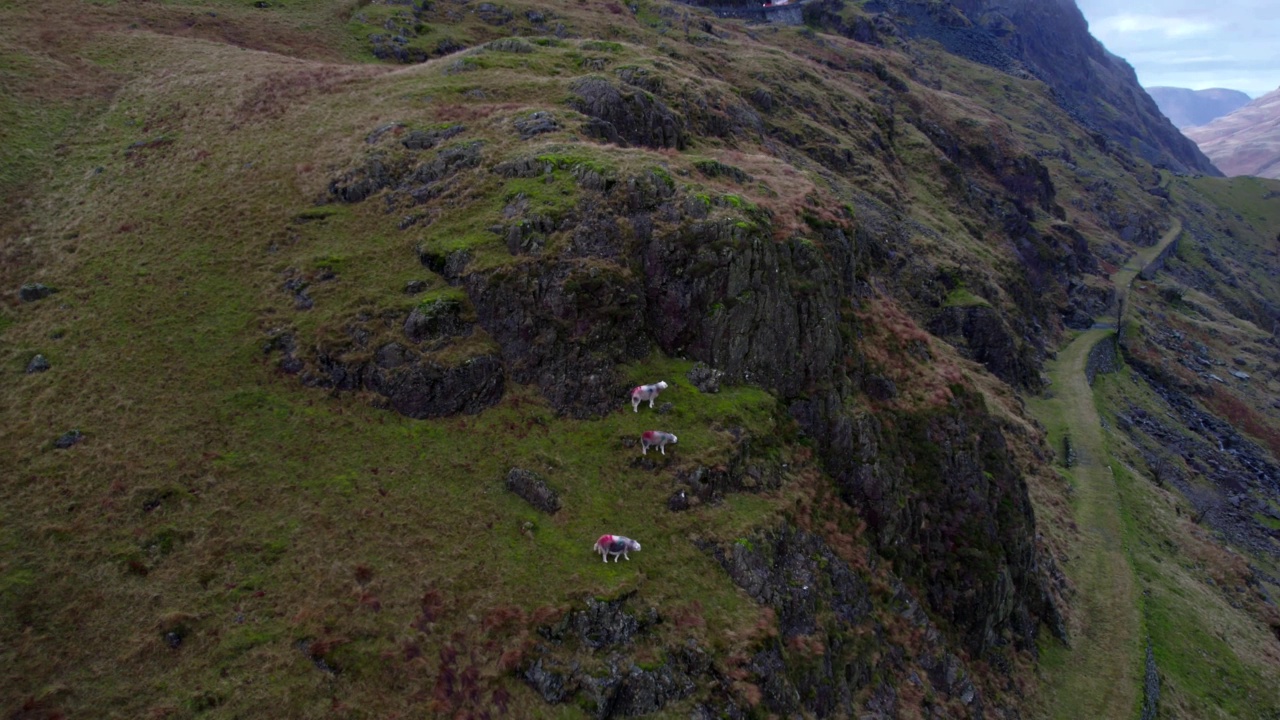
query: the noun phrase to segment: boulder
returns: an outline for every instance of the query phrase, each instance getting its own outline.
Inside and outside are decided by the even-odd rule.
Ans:
[[[22,285],[19,291],[19,299],[23,302],[33,302],[47,297],[58,291],[41,283],[31,283]]]
[[[536,473],[519,468],[511,468],[505,479],[506,488],[526,501],[536,509],[549,514],[554,514],[563,506],[557,492],[549,487],[543,478]]]
[[[54,446],[59,449],[67,449],[83,441],[85,437],[83,433],[77,429],[73,429],[66,432],[57,438],[54,442]]]

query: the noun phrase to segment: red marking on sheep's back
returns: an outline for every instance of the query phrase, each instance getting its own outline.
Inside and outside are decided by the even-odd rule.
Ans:
[[[608,547],[613,541],[613,536],[609,534],[604,535],[600,536],[596,543],[596,547]]]
[[[644,431],[641,438],[647,441],[655,439],[657,435],[657,431],[651,431]]]

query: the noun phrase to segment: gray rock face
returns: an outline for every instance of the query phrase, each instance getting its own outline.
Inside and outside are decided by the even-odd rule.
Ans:
[[[771,606],[777,612],[779,629],[784,638],[818,632],[820,613],[829,612],[846,627],[858,624],[871,613],[870,594],[866,584],[819,538],[803,530],[784,525],[773,531],[761,532],[729,546],[711,547],[712,554],[733,580],[758,602]]]
[[[649,350],[643,327],[642,292],[636,279],[621,268],[587,260],[566,260],[551,264],[523,264],[467,275],[464,282],[476,310],[479,323],[498,343],[513,381],[536,384],[556,409],[573,417],[600,416],[616,408],[626,388],[616,365],[643,357]]]
[[[1040,380],[1039,365],[1034,350],[1021,341],[999,313],[989,306],[957,306],[942,309],[928,325],[931,333],[947,339],[963,350],[974,360],[983,364],[994,374],[1009,383],[1023,387],[1037,387]]]
[[[715,393],[719,392],[720,380],[725,373],[708,366],[704,363],[699,362],[685,375],[701,393]]]
[[[587,599],[586,608],[571,610],[557,625],[540,628],[537,633],[548,642],[533,649],[536,657],[520,671],[521,677],[550,704],[575,701],[592,716],[601,719],[650,715],[700,691],[710,696],[704,709],[716,708],[713,717],[735,717],[736,706],[727,694],[728,681],[715,666],[711,657],[698,646],[690,644],[662,649],[662,663],[654,667],[640,667],[626,654],[632,646],[648,640],[650,628],[662,620],[653,608],[637,613],[629,608],[636,594],[631,592],[612,600]],[[588,670],[580,659],[598,658],[603,662],[591,662],[596,669]]]
[[[591,118],[584,130],[587,135],[608,142],[633,144],[647,147],[684,149],[686,141],[682,119],[668,108],[662,101],[644,90],[630,86],[620,88],[607,79],[600,77],[585,77],[572,83],[569,88],[576,96],[570,100],[570,107]]]
[[[528,502],[537,509],[549,514],[553,514],[561,508],[561,501],[557,493],[547,485],[544,479],[534,472],[517,468],[511,468],[505,479],[506,488]]]
[[[343,348],[318,348],[311,357],[301,355],[298,342],[290,332],[278,332],[265,344],[264,353],[281,353],[278,367],[284,374],[297,374],[304,385],[347,391],[368,390],[384,396],[389,407],[407,416],[421,419],[459,414],[475,414],[500,401],[505,389],[505,369],[500,358],[494,355],[481,353],[443,364],[435,355],[395,342],[384,343],[370,348],[370,330],[354,325],[347,329],[353,344]]]
[[[613,178],[576,174],[582,199],[554,223],[531,218],[529,204],[512,200],[503,214],[511,261],[473,266],[469,252],[420,250],[422,264],[465,292],[479,326],[500,348],[502,370],[516,382],[536,385],[556,410],[572,417],[596,417],[616,410],[628,387],[617,366],[645,357],[655,345],[669,356],[695,359],[716,370],[699,375],[706,390],[718,381],[756,384],[782,397],[846,500],[866,517],[877,552],[890,559],[912,585],[923,589],[929,609],[952,624],[968,651],[980,656],[1009,635],[1020,648],[1033,648],[1039,620],[1062,627],[1040,575],[1031,510],[1025,487],[1006,450],[1003,427],[986,412],[979,398],[960,396],[942,411],[894,415],[895,433],[886,433],[875,417],[852,410],[862,393],[890,400],[898,389],[886,378],[857,373],[857,329],[846,313],[858,287],[858,264],[888,256],[879,235],[894,236],[891,221],[875,233],[850,221],[817,225],[807,237],[775,238],[769,214],[727,196],[703,198],[681,193],[669,176],[653,171]],[[799,555],[774,567],[760,557],[727,555],[726,568],[778,610],[785,635],[818,628],[821,607],[838,619],[862,614],[856,574],[812,568]],[[1037,350],[993,308],[958,308],[945,329],[1013,382],[1029,385],[1039,381]],[[839,686],[810,707],[810,712],[852,713],[855,690],[872,680],[864,659],[848,666],[808,667],[805,681],[777,689],[776,713],[792,712],[787,693]],[[767,487],[775,477],[763,466],[753,476],[748,465],[734,470],[682,469],[667,505],[678,512],[732,490]],[[559,667],[547,658],[531,681],[553,695],[604,692],[624,685],[589,682],[566,661]],[[1006,189],[1028,208],[1052,202],[1052,187],[1042,182],[1037,164],[1004,162]],[[599,101],[598,114],[644,91],[592,78],[574,87]],[[548,173],[547,162],[525,157],[493,168],[502,177],[537,177]],[[769,576],[774,571],[814,580],[828,595],[809,597]],[[944,659],[934,659],[947,693],[967,693]],[[329,375],[330,386],[363,387],[368,369],[347,376]],[[776,542],[824,554],[810,539],[792,532]],[[1091,258],[1055,236],[1062,255],[1082,267]],[[1031,237],[1030,211],[1009,213],[1022,237]],[[388,351],[386,362],[402,362],[396,353]],[[378,371],[403,373],[408,364]],[[769,557],[790,554],[776,546]],[[524,240],[546,238],[535,248]]]
[[[379,156],[372,156],[362,166],[352,169],[329,184],[329,192],[336,199],[342,202],[351,203],[361,202],[378,191],[390,186],[394,179],[396,169]]]
[[[1122,345],[1125,360],[1163,401],[1162,413],[1134,407],[1118,419],[1119,426],[1142,450],[1149,467],[1158,468],[1183,463],[1190,472],[1176,471],[1162,473],[1159,477],[1185,495],[1206,524],[1223,534],[1232,544],[1262,554],[1275,555],[1275,531],[1257,520],[1255,513],[1266,513],[1280,470],[1268,452],[1229,423],[1205,411],[1195,400],[1178,388],[1179,380],[1143,357],[1126,352]],[[1166,463],[1166,454],[1172,454],[1178,463]],[[1247,501],[1232,503],[1230,499],[1243,497]]]
[[[742,433],[740,429],[730,427],[729,431],[736,439],[735,445],[727,460],[712,467],[701,465],[677,471],[673,485],[675,490],[668,500],[668,508],[674,511],[687,510],[695,504],[714,504],[723,501],[725,494],[739,492],[763,492],[779,488],[784,483],[784,472],[775,461],[753,456],[753,438]]]
[[[393,156],[381,148],[373,151],[359,164],[330,181],[327,191],[333,200],[345,203],[359,203],[385,189],[394,189],[389,201],[393,205],[413,205],[423,203],[438,195],[441,183],[462,171],[479,166],[482,154],[482,143],[475,140],[441,148],[433,155],[421,161]],[[466,129],[457,125],[446,129],[433,131],[416,131],[408,135],[403,142],[407,148],[416,150],[430,148]]]
[[[522,139],[529,139],[535,136],[560,130],[560,125],[553,115],[544,111],[537,111],[526,117],[516,120],[514,124]]]
[[[37,354],[31,359],[26,367],[25,373],[30,374],[44,372],[52,368],[51,364],[45,356],[41,354]]]
[[[403,146],[411,150],[420,150],[431,149],[443,142],[467,130],[464,125],[453,125],[446,128],[426,131],[420,130],[410,132],[400,141]]]
[[[462,319],[462,303],[456,300],[440,299],[428,304],[419,306],[414,308],[404,322],[403,329],[404,336],[412,342],[421,344],[425,342],[450,338],[468,333],[471,325]]]
[[[1006,629],[1011,632],[1019,648],[1033,648],[1039,620],[1054,624],[1057,611],[1040,574],[1041,559],[1034,544],[1034,518],[1026,487],[1008,453],[1002,425],[983,411],[981,397],[957,395],[947,408],[933,413],[893,414],[894,433],[883,431],[884,413],[851,415],[838,409],[839,399],[835,394],[794,401],[789,409],[805,433],[819,440],[824,463],[846,501],[858,508],[873,532],[873,542],[879,553],[892,560],[899,576],[922,583],[929,607],[960,630],[970,651],[978,654],[993,646]]]
[[[1091,386],[1097,375],[1116,372],[1120,369],[1120,355],[1117,338],[1114,334],[1101,340],[1093,346],[1086,360],[1086,376]]]
[[[442,417],[457,414],[475,414],[501,400],[505,385],[504,369],[501,359],[492,355],[480,355],[453,366],[443,366],[431,361],[421,361],[388,370],[368,367],[365,382],[366,387],[387,397],[392,408],[403,415],[416,418]]]
[[[637,615],[627,608],[636,595],[633,591],[610,600],[587,599],[585,608],[568,612],[557,625],[544,628],[539,631],[544,638],[557,642],[573,639],[590,648],[598,650],[631,644],[637,635],[646,632],[660,620],[657,610],[651,606]]]
[[[754,383],[788,396],[799,394],[809,385],[828,381],[844,346],[839,329],[840,292],[851,278],[851,243],[840,234],[822,249],[835,260],[825,258],[816,245],[798,240],[776,242],[753,229],[728,219],[687,222],[675,237],[654,235],[644,245],[641,260],[645,270],[648,323],[659,346],[669,355],[694,357],[722,371],[728,381]]]
[[[917,628],[923,639],[921,651],[911,652],[887,639],[872,613],[871,592],[862,577],[848,566],[822,539],[806,531],[786,524],[774,529],[759,531],[728,545],[714,545],[708,548],[730,577],[755,600],[776,610],[781,638],[765,641],[747,665],[762,693],[763,708],[780,716],[863,717],[853,699],[889,666],[899,672],[910,662],[921,670],[936,694],[957,700],[969,709],[971,717],[983,717],[983,701],[960,657],[946,650],[944,636],[901,583],[894,578],[893,612]],[[864,708],[893,718],[897,700],[892,688],[882,683],[873,690]],[[818,659],[795,651],[791,639],[821,638],[825,648]],[[877,638],[871,645],[851,640],[860,636]]]

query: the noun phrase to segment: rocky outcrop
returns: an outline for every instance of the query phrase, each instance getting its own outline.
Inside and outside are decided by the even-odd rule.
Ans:
[[[728,428],[727,432],[734,437],[735,443],[730,455],[712,466],[699,464],[693,467],[677,471],[673,484],[673,492],[667,502],[668,510],[683,511],[699,505],[720,503],[726,494],[736,492],[763,492],[780,488],[784,482],[784,467],[778,461],[761,457],[766,453],[754,452],[756,443],[739,428]]]
[[[420,261],[466,294],[478,331],[492,339],[507,378],[536,387],[565,416],[588,418],[614,411],[628,387],[617,368],[657,349],[714,367],[719,381],[760,385],[787,402],[803,433],[810,437],[844,498],[868,519],[876,552],[894,561],[908,582],[923,589],[926,607],[950,624],[967,650],[981,657],[1009,643],[1032,652],[1039,621],[1061,627],[1039,574],[1030,501],[1005,447],[1004,431],[975,397],[961,394],[946,410],[894,416],[894,433],[856,408],[859,391],[892,398],[898,390],[887,378],[863,378],[858,369],[857,330],[848,311],[867,257],[880,257],[879,240],[845,213],[810,224],[806,233],[776,238],[771,214],[733,195],[692,195],[658,169],[618,176],[547,156],[508,159],[493,168],[501,178],[572,176],[576,201],[552,219],[517,201],[509,203],[494,231],[506,240],[508,256],[496,258],[488,245],[481,264],[469,249],[420,249]],[[783,635],[820,631],[819,605],[843,622],[862,623],[864,581],[837,567],[814,568],[804,557],[830,555],[813,536],[782,532],[759,537],[774,548],[763,554],[721,549],[727,569],[779,612]],[[774,694],[776,712],[845,713],[872,675],[852,640],[832,640],[825,661],[806,660]],[[938,327],[1012,382],[1030,387],[1039,378],[1036,350],[993,308],[976,306],[956,309]],[[680,468],[668,505],[674,511],[717,500],[726,492],[773,487],[782,481],[776,467],[750,460],[746,453],[722,466]],[[649,129],[626,142],[668,143],[668,116],[639,89],[591,77],[574,85],[581,111],[610,123],[639,120]],[[1037,162],[1029,159],[974,157],[1023,208],[1018,217],[1053,209],[1054,190]],[[596,708],[615,701],[625,662],[590,681],[582,670],[548,656],[530,680],[554,697],[593,696]],[[811,578],[829,594],[821,601],[754,577],[767,570]],[[967,695],[945,654],[919,664],[936,670],[942,691]],[[409,338],[458,329],[444,320],[426,323],[426,311],[403,329]],[[774,648],[757,657],[761,673],[780,659],[792,667],[787,650]],[[1084,268],[1092,256],[1063,251]],[[341,374],[319,373],[336,386]]]
[[[569,88],[574,95],[569,106],[591,118],[583,129],[587,135],[607,142],[626,143],[648,147],[684,149],[686,141],[683,119],[671,111],[663,101],[646,91],[633,86],[620,87],[604,77],[585,77],[572,83]]]
[[[546,481],[536,473],[519,468],[511,468],[506,477],[505,484],[507,489],[523,499],[537,509],[549,514],[553,514],[561,508],[561,501],[557,492],[547,485]]]
[[[899,575],[924,587],[928,606],[957,627],[970,651],[979,655],[1011,638],[1017,648],[1032,649],[1040,621],[1058,628],[1057,610],[1041,575],[1041,558],[1034,544],[1035,519],[1026,487],[1008,451],[1004,427],[984,411],[981,397],[960,393],[946,409],[910,415],[841,412],[842,400],[834,394],[794,400],[789,410],[805,432],[820,441],[824,462],[844,499],[859,510],[872,531],[875,549],[893,562]],[[893,433],[884,429],[891,421]]]
[[[724,372],[710,367],[703,363],[699,362],[685,374],[696,389],[703,393],[717,393],[720,388],[720,382]]]
[[[370,391],[383,396],[388,407],[404,415],[418,419],[459,414],[475,414],[500,401],[505,388],[505,369],[500,358],[484,352],[445,359],[446,354],[421,351],[413,346],[394,341],[377,344],[365,320],[347,328],[352,343],[343,346],[314,348],[308,353],[302,352],[294,336],[287,332],[276,334],[266,345],[265,352],[280,352],[278,366],[285,374],[298,375],[304,385],[327,388],[337,391]],[[384,319],[389,326],[394,321]]]
[[[762,531],[727,546],[714,546],[710,551],[733,580],[758,602],[773,607],[778,616],[778,628],[784,638],[800,635],[811,635],[818,631],[820,614],[830,613],[847,628],[857,625],[869,616],[871,605],[867,585],[818,536],[787,525],[772,531]]]
[[[68,449],[84,441],[85,437],[84,433],[77,429],[72,429],[59,436],[54,442],[54,447],[60,449]]]
[[[818,536],[786,523],[776,528],[763,529],[730,544],[708,546],[708,550],[741,588],[757,602],[774,609],[780,637],[764,642],[747,663],[766,711],[787,717],[813,714],[817,718],[861,716],[861,708],[896,716],[897,696],[882,678],[905,675],[918,685],[928,681],[931,691],[968,709],[970,717],[983,717],[985,703],[961,657],[946,650],[947,640],[901,582],[890,578],[893,594],[890,611],[906,620],[923,641],[918,645],[903,645],[891,639],[873,614],[870,589],[862,574],[854,570]],[[822,649],[816,654],[810,650],[815,639]],[[860,709],[857,698],[867,697]]]
[[[466,275],[462,280],[476,309],[478,321],[500,346],[504,362],[515,382],[537,385],[555,408],[573,417],[595,417],[614,410],[625,393],[626,385],[616,366],[642,357],[650,351],[645,332],[642,282],[624,267],[585,259],[566,259],[551,263],[529,261]]]
[[[434,198],[443,190],[444,182],[463,170],[477,167],[481,160],[482,143],[478,141],[460,143],[443,147],[424,159],[416,156],[416,151],[433,147],[444,137],[451,137],[454,129],[461,133],[460,125],[448,130],[410,133],[404,142],[405,148],[415,153],[408,156],[396,155],[381,149],[372,151],[363,162],[330,181],[328,191],[331,200],[346,203],[359,203],[383,190],[392,189],[387,201],[389,205],[414,205],[424,203]]]
[[[335,358],[321,356],[318,360],[320,372],[312,377],[318,386],[342,387],[345,382],[357,383],[351,389],[361,386],[385,396],[391,408],[404,415],[414,418],[441,417],[458,414],[474,414],[500,401],[504,390],[504,366],[496,355],[478,355],[454,364],[444,364],[426,358],[394,367],[360,364],[353,367]]]
[[[928,323],[930,332],[951,342],[974,360],[984,365],[994,374],[1009,383],[1023,387],[1036,387],[1039,382],[1039,358],[1034,349],[1027,347],[1007,324],[1005,318],[993,308],[987,305],[945,307]]]
[[[833,368],[845,350],[839,328],[841,293],[853,283],[853,244],[843,231],[833,230],[822,247],[808,240],[773,241],[759,226],[730,219],[695,219],[668,235],[652,234],[642,246],[641,261],[646,280],[646,312],[657,343],[668,354],[694,357],[723,371],[728,381],[754,383],[791,397],[817,384],[830,384]]]
[[[662,662],[639,665],[631,654],[638,645],[652,645],[651,629],[664,620],[653,607],[638,612],[630,608],[636,601],[635,591],[610,600],[587,599],[584,608],[571,610],[556,624],[539,628],[538,633],[545,642],[533,648],[533,658],[517,672],[549,704],[575,702],[597,719],[643,716],[659,712],[672,703],[699,695],[698,706],[716,717],[738,717],[737,704],[727,691],[728,681],[714,663],[712,656],[693,642],[660,650]]]

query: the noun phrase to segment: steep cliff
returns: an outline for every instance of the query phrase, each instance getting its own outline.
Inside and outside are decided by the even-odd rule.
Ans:
[[[914,0],[871,0],[859,5],[868,13],[890,20],[891,32],[915,39],[938,41],[949,53],[1014,74],[1030,74],[1053,88],[1055,101],[1085,127],[1123,148],[1131,148],[1146,161],[1182,172],[1218,173],[1213,164],[1166,119],[1150,96],[1142,89],[1130,64],[1107,51],[1089,32],[1087,22],[1072,0],[957,0],[940,3],[918,2]],[[844,0],[826,0],[827,8],[842,6]]]

